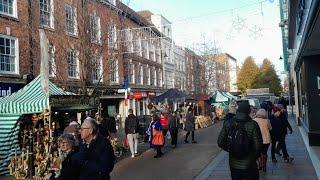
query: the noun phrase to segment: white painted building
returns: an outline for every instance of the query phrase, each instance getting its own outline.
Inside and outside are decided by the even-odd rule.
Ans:
[[[161,48],[163,63],[163,87],[166,89],[174,88],[175,86],[175,71],[176,67],[175,66],[173,49],[172,30],[172,26],[171,22],[161,15],[159,14],[154,14],[148,10],[144,11],[141,11],[137,13],[146,19],[151,23],[161,32],[163,36],[161,38]]]
[[[185,52],[183,48],[179,46],[175,45],[174,45],[173,51],[174,57],[173,55],[173,60],[175,64],[176,69],[175,70],[175,88],[176,88],[182,91],[185,91],[186,87],[186,63]]]

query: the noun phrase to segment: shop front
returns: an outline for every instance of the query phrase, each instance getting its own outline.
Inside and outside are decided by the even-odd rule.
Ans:
[[[26,85],[22,83],[10,83],[0,82],[0,97],[3,97],[8,96],[24,87]]]
[[[291,53],[289,57],[291,82],[292,80],[294,83],[295,109],[297,117],[297,123],[302,126],[308,136],[310,146],[320,146],[320,113],[319,109],[320,101],[320,46],[319,42],[320,32],[320,0],[314,0],[309,1],[301,0],[298,1],[290,1],[289,6],[289,15],[288,24],[289,28],[288,35],[288,47]]]

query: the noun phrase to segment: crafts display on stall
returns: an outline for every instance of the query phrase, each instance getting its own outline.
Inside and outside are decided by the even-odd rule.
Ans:
[[[24,125],[21,131],[21,153],[19,156],[15,151],[15,156],[10,159],[9,167],[10,171],[10,175],[18,179],[25,179],[30,178],[38,180],[42,180],[48,173],[54,171],[58,175],[61,168],[61,161],[59,155],[57,137],[55,136],[56,122],[52,122],[50,118],[50,113],[48,109],[45,109],[43,113],[38,115],[34,113],[31,117],[32,123]]]

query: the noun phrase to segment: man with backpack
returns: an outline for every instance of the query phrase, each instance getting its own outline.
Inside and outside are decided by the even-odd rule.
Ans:
[[[258,124],[250,118],[250,106],[248,101],[242,101],[238,104],[238,108],[235,117],[228,123],[224,123],[223,127],[219,135],[218,140],[218,146],[229,153],[229,163],[231,174],[233,180],[259,180],[259,173],[256,161],[260,154],[263,145],[262,136]]]

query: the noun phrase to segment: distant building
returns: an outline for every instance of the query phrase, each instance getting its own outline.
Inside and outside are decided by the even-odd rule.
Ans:
[[[174,60],[174,53],[173,51],[174,47],[172,37],[172,26],[170,21],[168,20],[163,16],[159,14],[154,14],[151,12],[147,10],[143,11],[139,11],[138,14],[147,19],[149,23],[154,25],[162,34],[161,39],[161,49],[163,56],[164,61],[163,62],[163,74],[164,88],[168,89],[176,87],[175,86],[175,73],[176,69],[175,65],[177,64]]]
[[[238,68],[236,59],[227,53],[223,53],[221,54],[217,54],[208,56],[209,58],[214,60],[216,63],[216,88],[219,90],[230,92],[236,92],[238,91],[236,83],[237,83],[237,72]]]

